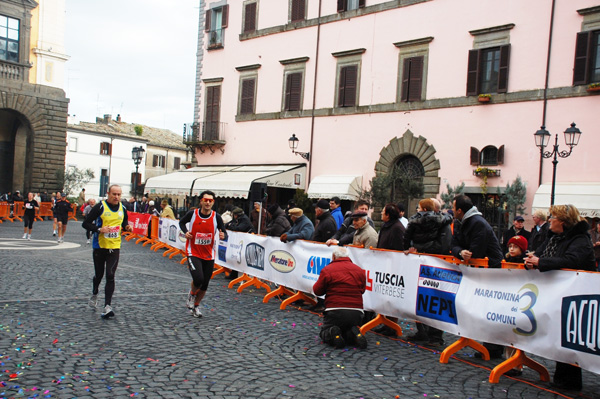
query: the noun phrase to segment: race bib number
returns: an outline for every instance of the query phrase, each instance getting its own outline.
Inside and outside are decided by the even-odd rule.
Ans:
[[[111,238],[111,239],[119,237],[121,226],[114,226],[108,228],[110,229],[108,233],[104,233],[104,236],[107,238]]]
[[[195,239],[194,243],[196,244],[194,245],[211,245],[212,243],[212,233],[196,233]]]
[[[25,205],[26,209],[32,209],[33,207],[31,203],[26,203]]]

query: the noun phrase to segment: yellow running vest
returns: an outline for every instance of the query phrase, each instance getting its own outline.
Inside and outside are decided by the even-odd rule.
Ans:
[[[123,221],[125,211],[122,204],[119,202],[119,209],[117,212],[113,212],[109,207],[106,201],[102,201],[103,207],[103,212],[100,216],[102,223],[102,227],[107,226],[111,228],[110,233],[98,233],[98,243],[100,248],[109,249],[120,249],[121,243],[121,225]]]

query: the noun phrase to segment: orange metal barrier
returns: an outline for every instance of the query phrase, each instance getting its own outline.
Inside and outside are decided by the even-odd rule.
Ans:
[[[52,206],[52,202],[44,202],[40,203],[40,208],[38,214],[37,212],[37,216],[41,218],[46,217],[54,218],[53,217]]]
[[[76,215],[76,205],[72,204],[71,203],[72,207],[74,206],[75,208],[68,212],[68,220],[72,220],[77,221]]]
[[[2,220],[8,220],[12,222],[14,221],[10,216],[10,204],[7,202],[0,202],[0,223],[3,223]]]
[[[19,221],[23,221],[21,217],[24,216],[24,211],[25,211],[23,207],[25,202],[21,201],[15,201],[13,207],[13,218],[19,220]]]

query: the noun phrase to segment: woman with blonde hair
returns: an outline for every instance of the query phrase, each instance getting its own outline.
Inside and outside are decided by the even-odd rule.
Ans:
[[[542,272],[561,269],[571,269],[595,271],[595,261],[593,248],[589,232],[589,226],[586,220],[580,216],[579,212],[575,206],[569,205],[555,205],[550,208],[549,230],[547,240],[536,250],[535,254],[530,254],[525,260],[525,267],[538,269]],[[553,382],[553,386],[566,389],[581,390],[582,386],[582,374],[580,368],[566,363],[557,362]]]

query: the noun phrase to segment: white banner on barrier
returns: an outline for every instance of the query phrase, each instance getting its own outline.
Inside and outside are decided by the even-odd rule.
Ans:
[[[549,359],[576,364],[595,373],[600,373],[600,273],[561,271],[545,272],[510,269],[483,269],[454,265],[433,257],[349,247],[351,260],[365,270],[367,278],[367,290],[363,297],[365,308],[385,315],[412,318],[454,334],[482,341],[512,346]],[[332,248],[316,243],[301,241],[283,243],[277,238],[228,231],[229,238],[218,245],[217,264],[294,289],[310,293],[322,269],[330,263]]]
[[[182,232],[179,227],[179,221],[171,219],[164,218],[160,218],[159,221],[158,237],[160,241],[166,244],[179,249],[185,251],[186,240],[185,236]]]

